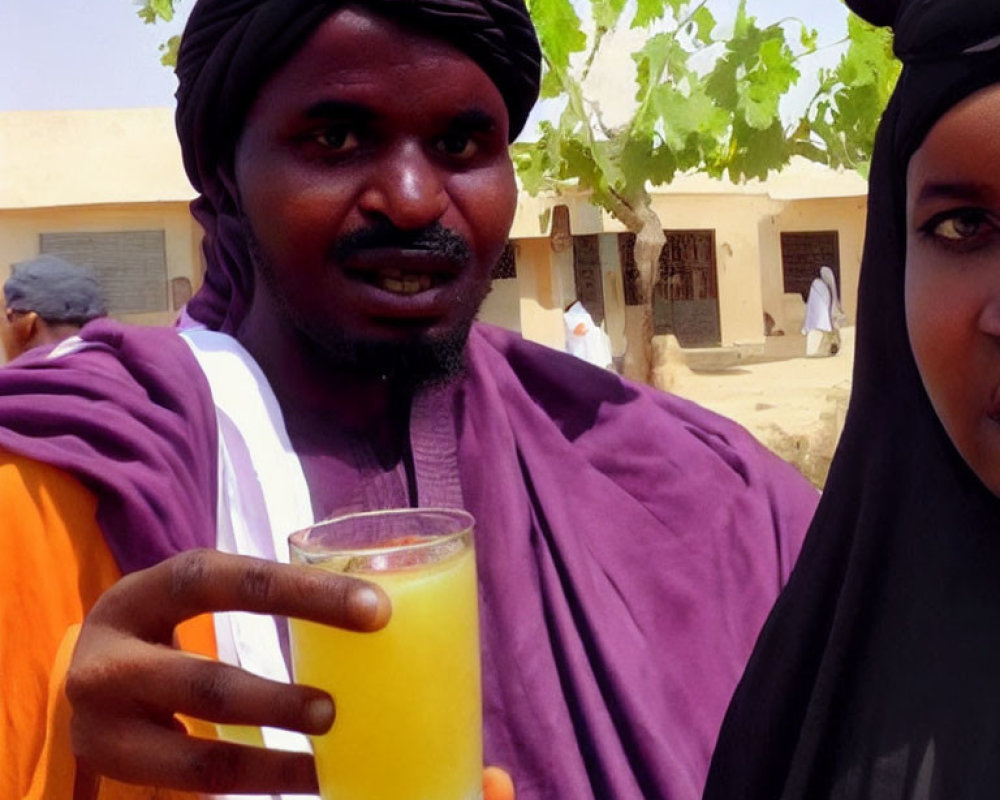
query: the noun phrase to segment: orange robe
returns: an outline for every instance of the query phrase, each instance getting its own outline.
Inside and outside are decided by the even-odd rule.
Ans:
[[[4,508],[0,549],[0,697],[0,797],[4,800],[59,800],[73,798],[77,772],[70,742],[68,704],[64,692],[65,677],[81,621],[103,591],[121,576],[97,524],[95,497],[75,479],[53,467],[0,451],[0,502]],[[161,800],[190,798],[195,795],[101,780],[97,793],[79,791],[88,800]],[[203,617],[178,628],[178,636],[186,650],[214,654],[214,639],[209,618]]]

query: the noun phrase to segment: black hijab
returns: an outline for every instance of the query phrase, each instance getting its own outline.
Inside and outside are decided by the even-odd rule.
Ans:
[[[303,46],[317,27],[336,10],[350,3],[341,0],[199,0],[188,19],[178,56],[177,71],[178,81],[176,123],[186,171],[199,196],[191,210],[205,231],[203,250],[207,264],[203,286],[187,306],[188,313],[200,323],[231,333],[235,331],[249,306],[253,291],[253,271],[240,223],[238,205],[220,176],[228,170],[246,114],[263,84]],[[523,0],[355,0],[354,5],[451,44],[475,61],[498,87],[509,112],[511,141],[521,131],[538,96],[541,56],[536,34]]]
[[[951,444],[925,393],[908,341],[904,309],[905,183],[907,163],[937,119],[962,99],[1000,80],[1000,3],[989,0],[855,0],[848,5],[877,24],[892,24],[904,70],[878,132],[870,183],[868,226],[862,267],[852,399],[827,486],[794,573],[771,614],[727,714],[709,776],[705,800],[939,799],[994,798],[1000,793],[1000,502],[974,475]]]

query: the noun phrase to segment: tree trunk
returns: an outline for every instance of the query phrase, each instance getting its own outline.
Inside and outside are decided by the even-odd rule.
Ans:
[[[659,260],[665,241],[662,224],[657,214],[652,210],[649,197],[645,196],[638,202],[632,204],[627,213],[617,215],[636,236],[634,248],[634,261],[639,273],[637,290],[639,305],[625,306],[625,329],[626,347],[623,370],[625,377],[650,384],[652,379],[653,297],[654,276],[658,273]]]

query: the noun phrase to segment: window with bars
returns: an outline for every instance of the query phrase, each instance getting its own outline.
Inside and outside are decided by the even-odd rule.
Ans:
[[[131,230],[110,232],[64,232],[42,233],[40,237],[40,251],[44,254],[56,255],[72,263],[91,268],[102,282],[110,314],[121,314],[165,311],[169,309],[170,291],[168,286],[165,249],[165,235],[163,230]]]

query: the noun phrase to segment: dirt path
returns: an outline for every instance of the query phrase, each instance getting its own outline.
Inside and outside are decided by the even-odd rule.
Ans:
[[[744,364],[721,371],[697,372],[688,369],[673,353],[659,360],[662,365],[658,370],[659,385],[739,422],[769,448],[794,465],[818,487],[823,485],[842,425],[849,395],[853,362],[854,328],[842,330],[842,350],[838,355],[826,358],[793,357],[785,360]],[[796,351],[794,343],[789,340],[787,350]]]

